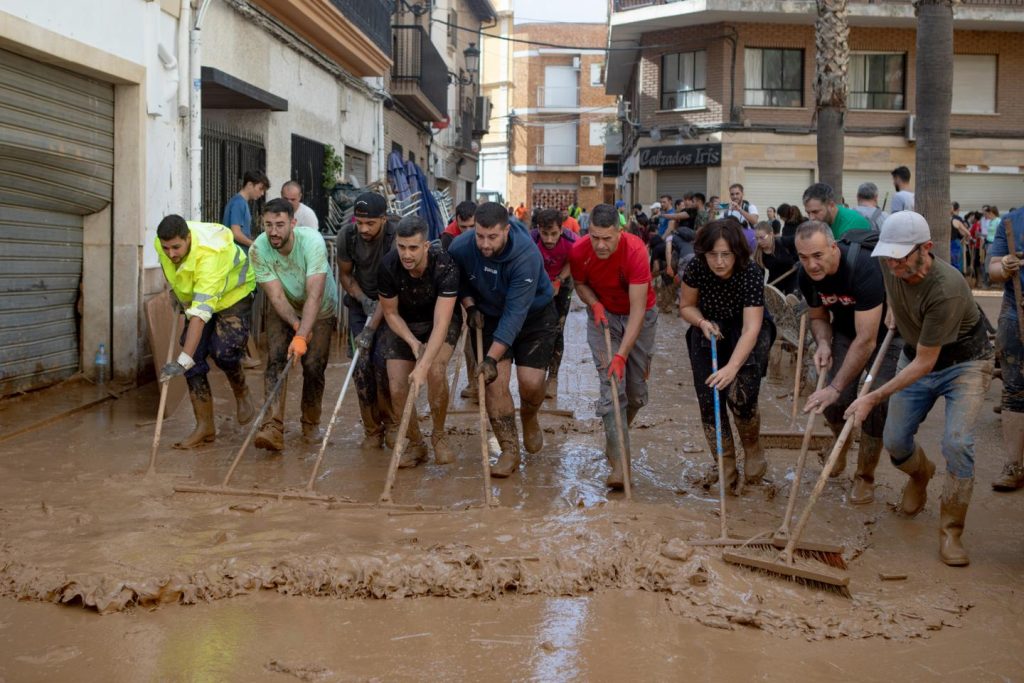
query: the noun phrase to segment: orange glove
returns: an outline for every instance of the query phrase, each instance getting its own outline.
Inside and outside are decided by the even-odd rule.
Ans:
[[[609,367],[608,374],[608,378],[616,377],[617,382],[621,383],[624,377],[624,373],[626,362],[626,358],[619,354],[615,354]]]
[[[307,346],[307,341],[305,337],[299,335],[295,335],[288,348],[288,355],[292,355],[294,358],[293,362],[297,364],[303,355],[305,355],[308,349]]]
[[[559,294],[562,283],[561,278],[557,278],[552,281],[553,293],[555,297]]]

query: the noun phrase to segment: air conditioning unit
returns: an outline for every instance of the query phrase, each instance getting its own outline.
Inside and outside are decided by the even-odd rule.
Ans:
[[[905,137],[908,142],[916,142],[916,115],[911,114],[907,117],[905,129]]]
[[[617,114],[617,119],[621,121],[628,121],[630,110],[630,102],[625,100],[619,100],[617,107],[618,107]]]
[[[580,177],[580,186],[583,187],[592,188],[597,186],[597,180],[596,176],[592,175],[584,175]]]
[[[578,56],[574,57],[573,58],[572,65],[574,69],[579,70],[581,67],[581,58]]]

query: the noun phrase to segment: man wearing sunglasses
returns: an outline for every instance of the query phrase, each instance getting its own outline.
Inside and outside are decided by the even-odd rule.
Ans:
[[[881,259],[884,284],[896,327],[905,343],[894,378],[852,403],[845,415],[863,422],[874,406],[889,398],[889,411],[882,439],[894,465],[910,477],[903,490],[900,510],[911,517],[925,507],[928,482],[935,472],[935,465],[928,459],[915,435],[940,396],[945,399],[945,423],[940,449],[947,464],[940,505],[940,558],[949,566],[966,566],[970,559],[960,540],[974,484],[974,427],[993,373],[993,350],[985,329],[983,315],[962,275],[949,264],[933,257],[929,226],[922,215],[911,211],[901,211],[884,220],[873,256]]]

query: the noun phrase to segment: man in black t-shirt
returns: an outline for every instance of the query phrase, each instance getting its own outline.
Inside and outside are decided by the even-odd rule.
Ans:
[[[836,243],[829,225],[819,221],[807,221],[796,230],[795,244],[803,268],[799,274],[799,286],[810,307],[809,314],[812,334],[818,346],[814,358],[819,372],[827,371],[828,385],[808,398],[803,411],[823,412],[830,428],[837,438],[843,427],[845,410],[856,398],[860,376],[873,361],[879,343],[885,335],[886,294],[879,264],[871,255],[870,248]],[[867,504],[874,500],[874,472],[880,455],[888,402],[882,400],[863,423],[859,444],[857,468],[849,501],[854,504]],[[894,377],[901,344],[891,343],[875,380],[876,387]],[[848,441],[829,476],[839,476],[845,469]]]
[[[378,342],[386,362],[389,385],[395,413],[402,410],[410,390],[415,394],[426,382],[433,423],[431,438],[436,464],[450,464],[455,458],[446,438],[445,423],[449,398],[446,370],[462,327],[462,317],[456,305],[459,285],[459,271],[450,255],[438,245],[430,245],[428,224],[416,214],[402,218],[396,230],[395,249],[385,255],[378,270],[378,286],[380,306],[386,323]],[[409,441],[399,465],[412,468],[427,459],[427,451],[415,415],[410,421],[407,434]]]

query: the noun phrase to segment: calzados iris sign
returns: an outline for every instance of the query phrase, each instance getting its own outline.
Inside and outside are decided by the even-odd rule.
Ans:
[[[719,166],[721,162],[721,144],[705,144],[703,145],[684,145],[647,148],[639,150],[639,168],[690,167],[698,167]]]

